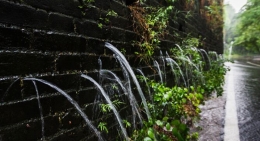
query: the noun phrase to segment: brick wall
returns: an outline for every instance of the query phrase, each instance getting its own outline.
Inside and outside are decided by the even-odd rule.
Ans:
[[[29,76],[46,80],[56,85],[69,94],[72,98],[76,100],[95,125],[103,118],[115,121],[112,114],[104,115],[95,115],[100,112],[93,111],[95,106],[94,102],[98,93],[93,84],[81,78],[79,74],[83,71],[98,81],[98,70],[99,68],[98,59],[102,59],[102,68],[111,70],[122,77],[120,65],[114,58],[111,51],[104,47],[104,42],[106,41],[111,43],[120,49],[126,50],[126,56],[133,67],[141,67],[148,76],[154,73],[146,64],[140,64],[134,53],[137,49],[131,45],[131,41],[137,39],[138,35],[133,31],[130,11],[126,5],[120,0],[97,0],[93,3],[94,7],[86,8],[79,8],[82,4],[82,0],[0,0],[0,112],[0,140],[6,141],[21,140],[40,140],[42,137],[42,130],[40,112],[37,98],[33,82],[22,79]],[[44,121],[44,136],[46,140],[96,140],[96,138],[83,121],[81,117],[66,98],[56,91],[41,83],[37,83]],[[188,21],[183,21],[181,15],[176,23],[171,22],[168,28],[170,35],[177,32],[184,36],[189,32],[197,36],[206,37],[204,49],[217,51],[218,53],[222,53],[222,39],[217,39],[215,35],[208,27],[205,20],[197,13],[192,16]],[[108,126],[111,133],[102,135],[109,140],[117,139],[116,122],[111,122]],[[161,41],[161,50],[164,51],[174,46],[177,39],[169,37]],[[130,106],[121,107],[120,114],[127,119],[131,110]],[[145,3],[148,5],[162,5],[166,3],[162,0],[150,0]],[[109,23],[104,23],[102,28],[98,28],[98,23],[103,22],[99,19],[109,17]],[[105,16],[109,10],[115,11],[118,15],[117,17],[109,16]],[[181,10],[183,9],[181,1],[175,5]],[[155,57],[159,54],[159,50],[156,50]]]

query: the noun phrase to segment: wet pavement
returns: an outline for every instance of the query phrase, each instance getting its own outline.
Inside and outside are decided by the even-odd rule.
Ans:
[[[235,63],[229,64],[231,71],[228,72],[225,78],[224,92],[222,97],[215,97],[211,98],[204,103],[206,104],[201,106],[202,111],[201,114],[201,118],[198,125],[200,128],[199,132],[200,136],[199,141],[223,141],[221,140],[229,141],[260,141],[260,64],[257,62],[239,61],[235,61]]]
[[[224,95],[220,97],[213,97],[205,102],[205,105],[201,106],[201,111],[202,109],[201,115],[200,113],[201,117],[199,123],[201,130],[199,130],[199,140],[202,141],[218,141],[223,140],[224,118],[223,118],[225,114],[225,97]]]
[[[240,141],[259,141],[260,139],[260,67],[258,66],[254,66],[248,65],[248,61],[246,64],[241,62],[238,62],[232,65],[232,66],[234,78],[234,85],[236,98],[237,108],[238,121],[239,133]]]

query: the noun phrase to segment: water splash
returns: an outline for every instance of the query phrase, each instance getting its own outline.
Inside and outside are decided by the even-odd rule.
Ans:
[[[125,86],[129,94],[133,95],[131,87],[131,83],[130,80],[129,75],[126,68],[121,61],[119,61],[120,65],[122,69],[123,74],[125,79]],[[113,56],[117,59],[115,60],[120,60],[120,58],[119,56],[114,54]],[[135,118],[133,118],[133,122],[135,126],[136,121],[135,123]]]
[[[47,85],[52,88],[56,90],[60,93],[67,98],[67,99],[76,109],[80,114],[90,128],[92,130],[93,130],[96,135],[100,141],[104,141],[103,137],[102,137],[100,132],[97,129],[90,121],[87,116],[80,107],[76,101],[72,99],[72,97],[65,92],[63,90],[56,86],[52,84],[51,83],[41,79],[33,78],[24,78],[24,80],[37,81]]]
[[[45,140],[44,131],[44,120],[42,110],[41,101],[40,103],[40,98],[38,90],[38,88],[35,81],[32,81],[34,85],[37,97],[38,105],[40,113],[42,128],[42,140]]]
[[[102,62],[100,58],[98,60],[99,68],[101,71],[102,67]]]
[[[181,75],[185,86],[187,86],[186,81],[185,79],[182,71],[178,64],[176,63],[177,62],[172,59],[173,58],[168,58],[167,56],[166,60],[170,65],[173,72],[174,74],[173,64],[178,68],[180,75]]]
[[[201,49],[196,50],[198,51],[202,58],[202,62],[203,60],[205,63],[205,58],[203,54]]]
[[[198,66],[194,63],[192,61],[189,56],[186,56],[186,59],[183,60],[187,61],[191,66],[195,67],[195,68],[198,72],[199,70]]]
[[[209,57],[207,52],[203,49],[199,49],[204,53],[205,53],[205,54],[207,58],[209,63],[209,68],[211,65],[211,61]]]
[[[201,71],[197,65],[191,61],[191,60],[187,55],[186,58],[182,58],[182,57],[179,59],[184,59],[182,60],[187,61],[190,66],[195,68],[195,71],[192,71],[194,72],[197,72],[197,75],[201,77],[197,77],[200,78],[201,82],[204,83],[204,77]],[[194,77],[192,76],[192,72],[191,70],[193,69],[193,68],[188,69],[190,70],[190,75],[192,80]]]
[[[166,58],[170,58],[170,57],[167,51],[166,52]]]
[[[229,54],[228,58],[230,61],[231,58],[233,45],[234,42],[232,40],[231,45],[229,48]]]
[[[9,91],[14,84],[16,82],[21,78],[18,78],[12,82],[3,95],[1,101],[3,102]]]
[[[212,59],[216,60],[217,62],[219,59],[219,58],[218,54],[214,51],[209,51],[209,54],[214,56],[215,58],[212,57]]]
[[[142,71],[139,69],[137,69],[137,73],[138,72],[144,77],[144,81],[147,87],[150,100],[153,101],[153,99],[151,93],[150,88],[146,80],[146,78]]]
[[[180,51],[181,51],[181,52],[183,56],[183,51],[179,45],[177,44],[175,44]]]
[[[141,123],[142,125],[142,120],[141,115],[138,109],[139,109],[138,105],[137,104],[135,96],[134,97],[133,93],[127,93],[130,91],[127,91],[127,90],[122,83],[122,82],[112,71],[103,69],[99,71],[101,72],[100,73],[102,77],[105,73],[111,74],[114,78],[114,79],[119,85],[125,94],[128,98],[132,107],[133,117],[134,115],[133,119],[135,119],[135,114],[136,112],[138,116]],[[134,125],[135,127],[135,122],[133,123]]]
[[[163,55],[162,51],[160,51],[160,58],[163,69],[164,79],[165,84],[166,82],[166,70],[165,67],[166,69],[165,64],[165,59]]]
[[[162,73],[159,66],[158,62],[155,60],[154,61],[154,65],[157,69],[162,85],[163,84]]]
[[[127,133],[125,127],[124,127],[121,119],[120,116],[117,111],[112,102],[104,90],[95,80],[88,76],[83,74],[81,74],[81,78],[82,77],[92,82],[99,90],[104,97],[107,102],[114,113],[119,124],[124,136],[127,141],[130,141]]]
[[[142,102],[144,106],[147,116],[148,120],[149,119],[151,118],[147,103],[143,93],[140,86],[138,81],[137,80],[136,76],[133,71],[131,67],[126,59],[122,53],[115,47],[109,43],[108,44],[106,41],[105,46],[111,50],[116,54],[117,54],[120,59],[119,61],[121,61],[127,69],[130,74],[131,75],[134,82],[136,86],[140,96],[142,100]]]

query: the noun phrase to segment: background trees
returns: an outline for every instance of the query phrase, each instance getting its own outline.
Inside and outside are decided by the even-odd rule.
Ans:
[[[253,53],[260,53],[260,6],[260,1],[258,0],[248,0],[247,4],[244,6],[241,12],[238,16],[238,23],[235,28],[234,33],[234,47],[235,45],[234,51],[238,52],[236,53],[241,53],[245,51],[247,51]]]

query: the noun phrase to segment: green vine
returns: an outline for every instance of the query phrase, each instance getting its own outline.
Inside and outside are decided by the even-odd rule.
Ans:
[[[133,24],[134,30],[140,37],[139,41],[133,41],[133,45],[139,47],[139,52],[135,53],[140,57],[142,62],[143,61],[148,64],[152,57],[156,48],[159,48],[160,43],[160,39],[163,38],[164,34],[166,34],[166,30],[168,23],[170,15],[174,7],[172,6],[156,8],[154,7],[143,7],[145,8],[138,6],[129,6],[130,11],[132,12],[133,20]]]

